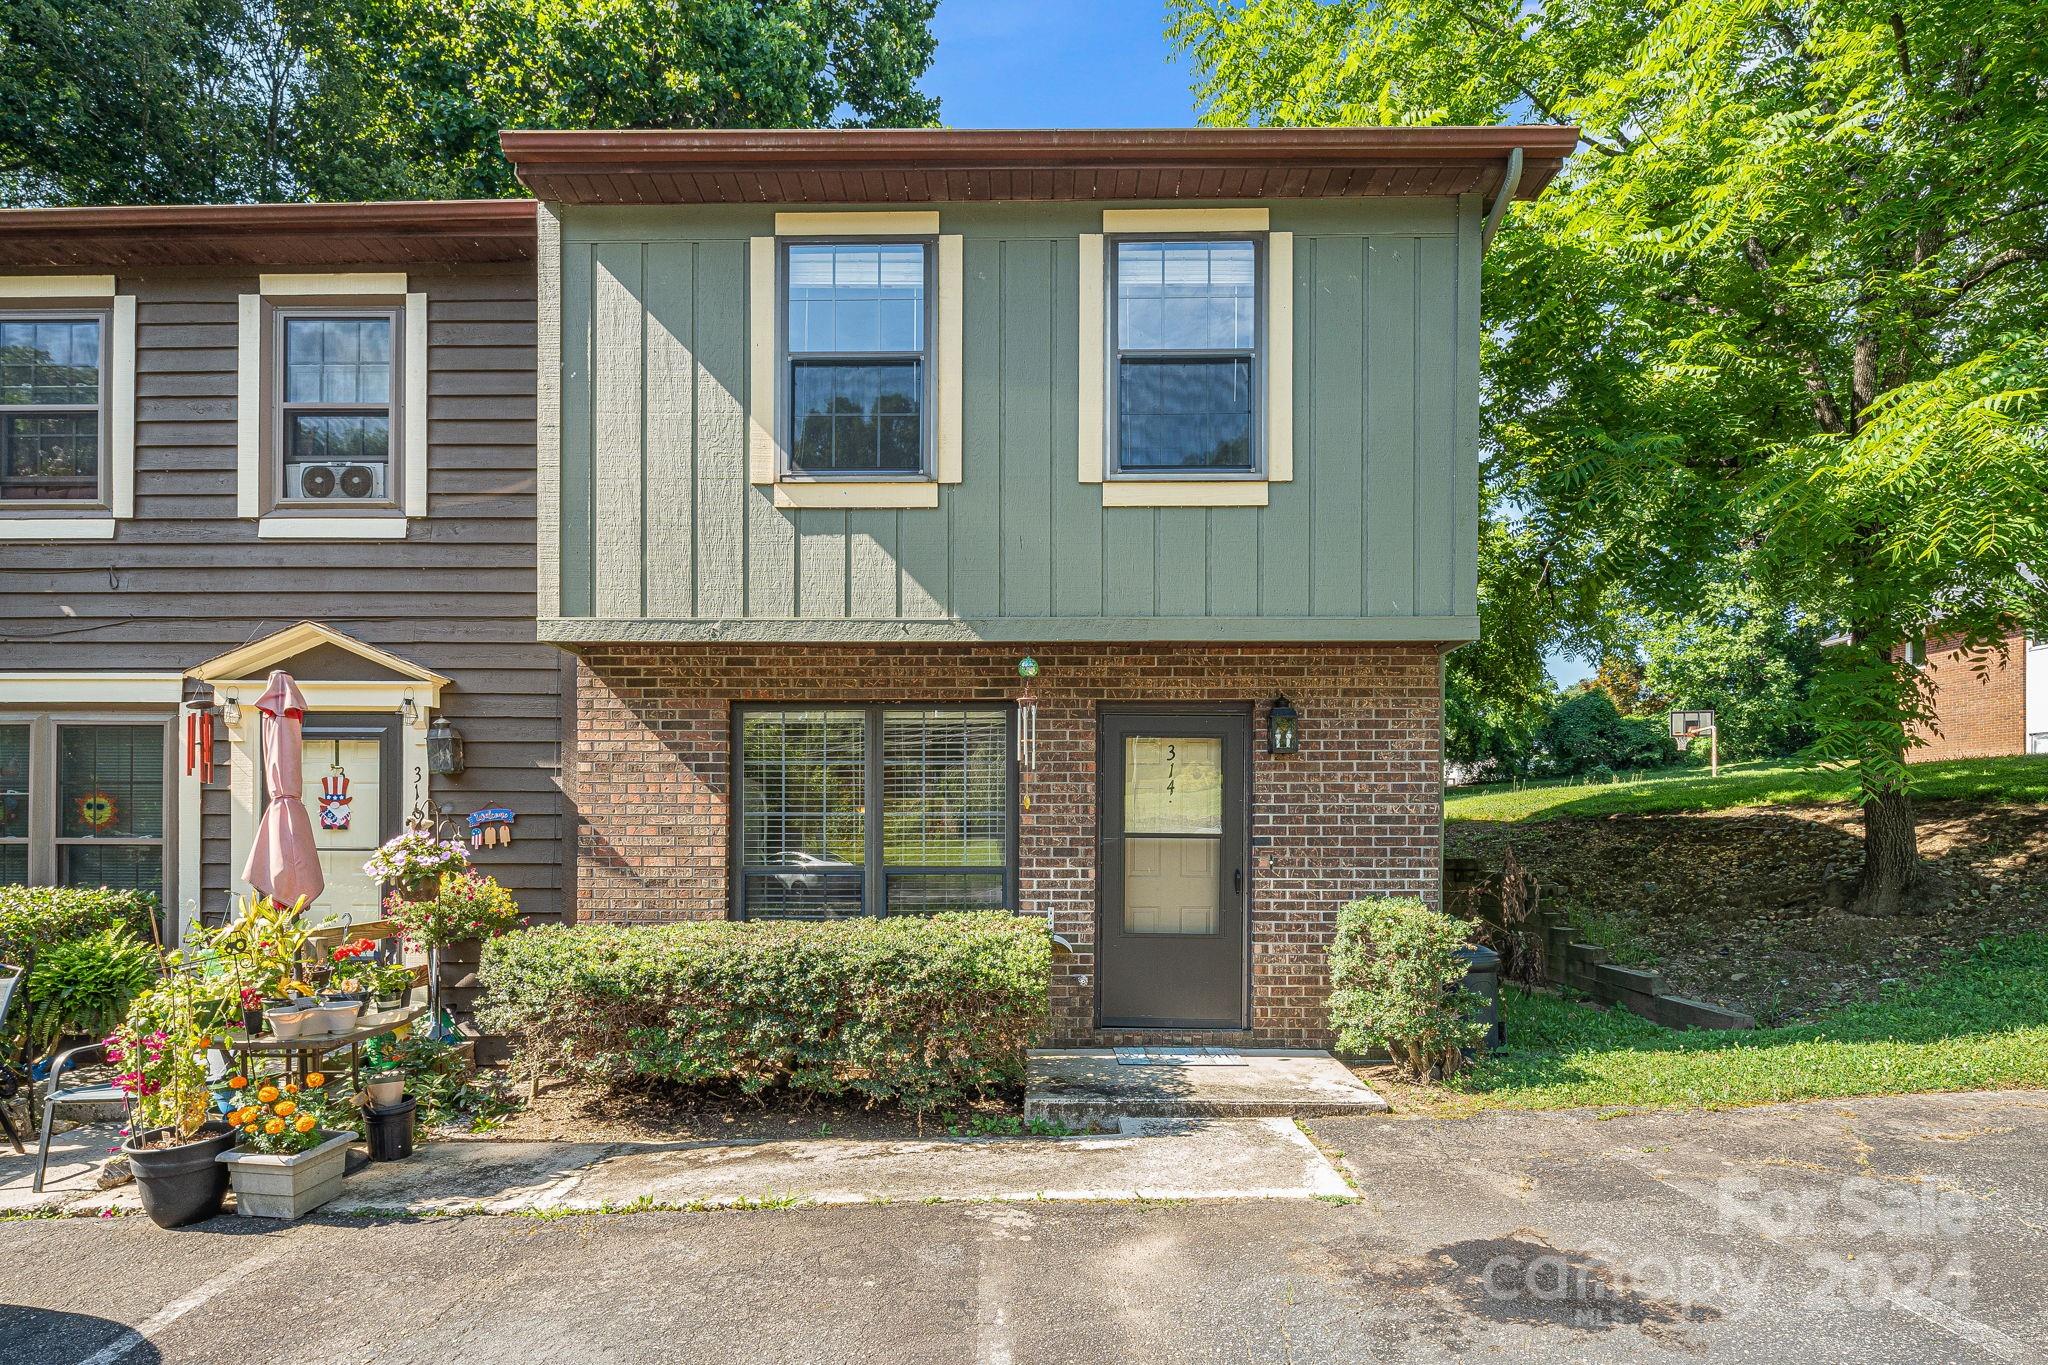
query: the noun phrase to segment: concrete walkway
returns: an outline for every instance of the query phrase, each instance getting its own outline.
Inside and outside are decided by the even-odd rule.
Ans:
[[[1125,1119],[1361,1116],[1385,1113],[1386,1102],[1325,1050],[1236,1050],[1208,1047],[1131,1047],[1127,1048],[1034,1050],[1028,1054],[1024,1112],[1026,1119],[1050,1121],[1081,1131],[1115,1131]]]
[[[762,1205],[778,1206],[905,1202],[1300,1199],[1347,1196],[1347,1181],[1292,1122],[1282,1119],[1131,1122],[1118,1135],[1059,1138],[963,1138],[886,1142],[821,1139],[717,1143],[566,1143],[460,1139],[428,1143],[405,1161],[365,1166],[349,1177],[329,1212],[428,1215],[455,1212],[509,1214]],[[114,1133],[80,1129],[70,1140],[63,1180],[54,1175],[41,1196],[29,1194],[28,1166],[19,1158],[0,1161],[0,1214],[38,1211],[84,1215],[138,1208],[132,1185],[99,1192],[83,1158],[104,1152]]]

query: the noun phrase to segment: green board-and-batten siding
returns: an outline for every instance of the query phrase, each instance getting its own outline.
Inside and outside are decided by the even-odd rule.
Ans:
[[[1466,639],[1476,635],[1478,204],[1468,199],[1272,204],[1272,229],[1294,232],[1294,299],[1295,478],[1272,486],[1266,508],[1103,508],[1100,487],[1077,479],[1078,236],[1101,229],[1100,205],[945,206],[941,230],[964,236],[963,482],[942,488],[935,510],[785,510],[747,479],[747,238],[772,232],[772,211],[754,208],[571,209],[543,215],[543,281],[559,260],[559,334],[542,338],[541,635],[558,640]],[[547,375],[559,346],[558,389]]]

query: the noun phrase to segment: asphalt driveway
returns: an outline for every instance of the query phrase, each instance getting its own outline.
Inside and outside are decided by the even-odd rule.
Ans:
[[[289,1229],[226,1219],[177,1235],[136,1218],[21,1220],[0,1229],[0,1359],[58,1364],[273,1358],[288,1339],[295,1360],[478,1361],[533,1360],[939,1361],[1448,1359],[1483,1354],[1523,1360],[2008,1361],[2039,1353],[2048,1329],[2048,1094],[1998,1094],[1806,1105],[1714,1115],[1532,1115],[1449,1122],[1349,1119],[1311,1124],[1316,1138],[1358,1184],[1357,1200],[902,1203],[717,1212],[313,1220]]]

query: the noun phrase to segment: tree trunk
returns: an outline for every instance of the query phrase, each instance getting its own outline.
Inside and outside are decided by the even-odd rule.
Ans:
[[[1901,787],[1890,787],[1864,802],[1864,865],[1851,909],[1858,913],[1876,916],[1894,916],[1913,913],[1917,909],[1910,898],[1921,871],[1913,811],[1908,793]]]

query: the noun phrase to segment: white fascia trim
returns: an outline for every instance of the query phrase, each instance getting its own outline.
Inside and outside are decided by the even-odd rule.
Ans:
[[[262,391],[261,373],[263,298],[261,294],[241,294],[238,300],[237,382],[236,432],[237,448],[237,517],[250,520],[260,516]]]
[[[110,506],[115,519],[133,518],[135,505],[136,425],[136,299],[132,294],[115,296],[112,301],[110,368]]]
[[[108,275],[91,275],[0,276],[0,299],[16,300],[64,298],[111,297],[115,295],[116,276]]]
[[[937,408],[935,444],[937,482],[959,484],[964,478],[963,436],[964,352],[964,240],[962,234],[945,234],[938,237],[935,357],[937,369]]]
[[[37,705],[58,706],[136,704],[175,706],[182,702],[184,682],[181,673],[57,672],[0,672],[0,703],[12,705]]]
[[[355,273],[299,273],[261,274],[259,286],[261,294],[268,297],[389,296],[407,294],[408,278],[405,272],[359,272]]]
[[[749,326],[748,447],[749,482],[755,485],[772,485],[776,480],[780,460],[775,435],[777,325],[776,320],[776,239],[770,235],[749,238],[748,310]]]
[[[1078,478],[1081,483],[1103,483],[1106,445],[1104,409],[1106,387],[1105,272],[1104,238],[1102,234],[1080,234],[1078,241],[1078,454]]]
[[[320,541],[404,540],[407,536],[408,521],[401,516],[361,517],[299,517],[272,515],[261,518],[258,523],[258,539]]]
[[[940,231],[940,214],[935,211],[872,210],[868,211],[802,212],[778,212],[775,216],[776,236],[889,235],[912,236],[933,236]]]
[[[426,712],[439,707],[444,682],[400,679],[382,680],[319,680],[294,677],[311,710],[401,711],[407,698],[415,701],[414,727],[424,730],[429,720]],[[254,703],[268,687],[267,677],[213,680],[211,684],[213,705],[224,706],[232,702],[240,707],[243,725],[253,713]]]
[[[1103,211],[1103,230],[1107,233],[1181,232],[1259,232],[1267,230],[1270,220],[1269,209],[1262,207],[1247,208],[1159,209],[1109,209]]]
[[[1265,462],[1267,479],[1277,483],[1292,480],[1294,432],[1294,241],[1292,232],[1272,232],[1268,238],[1266,295],[1267,311],[1266,403],[1267,409]]]
[[[36,518],[0,516],[0,540],[112,540],[115,536],[115,519],[110,516],[67,518]]]
[[[408,517],[426,517],[428,498],[428,306],[426,293],[407,293],[404,312],[403,443],[403,510]]]

